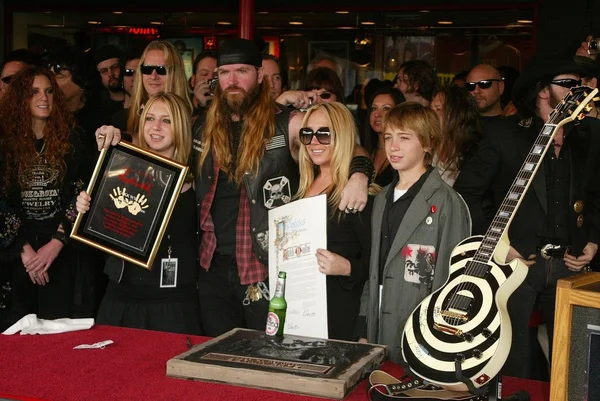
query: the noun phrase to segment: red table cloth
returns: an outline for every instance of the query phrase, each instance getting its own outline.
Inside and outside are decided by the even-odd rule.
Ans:
[[[222,384],[171,378],[166,376],[166,364],[168,360],[186,351],[186,335],[97,325],[90,330],[50,335],[26,335],[0,336],[0,397],[16,400],[36,399],[45,401],[126,400],[220,400],[253,401],[321,401],[321,398]],[[531,401],[545,401],[549,399],[549,383],[503,377],[503,395],[507,396],[518,390],[527,390],[531,395]],[[364,380],[344,399],[348,401],[367,401],[366,393],[368,381]],[[96,343],[105,340],[113,340],[114,344],[108,346],[104,349],[73,349],[75,345]],[[388,361],[381,368],[396,377],[401,376],[402,368]],[[189,336],[193,344],[202,343],[210,338]]]

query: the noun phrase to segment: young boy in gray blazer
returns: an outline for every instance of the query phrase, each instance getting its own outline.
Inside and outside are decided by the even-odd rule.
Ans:
[[[449,273],[450,255],[454,247],[471,233],[471,220],[467,206],[457,192],[445,183],[431,163],[441,136],[440,121],[431,109],[413,102],[407,102],[394,107],[388,114],[384,122],[384,141],[387,158],[397,174],[393,181],[378,194],[374,203],[372,217],[372,236],[369,280],[365,285],[361,300],[361,306],[357,331],[360,341],[387,345],[390,359],[397,363],[402,363],[401,340],[406,320],[422,300],[445,283]]]

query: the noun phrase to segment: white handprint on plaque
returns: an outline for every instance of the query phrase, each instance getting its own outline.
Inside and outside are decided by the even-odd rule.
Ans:
[[[149,207],[149,205],[146,205],[147,201],[147,198],[142,194],[138,194],[135,198],[128,206],[128,210],[132,215],[136,215],[141,211]]]
[[[118,209],[121,209],[126,207],[132,202],[127,199],[126,198],[126,188],[121,189],[120,187],[117,187],[113,189],[112,194],[109,194],[110,198],[112,199],[115,205]]]

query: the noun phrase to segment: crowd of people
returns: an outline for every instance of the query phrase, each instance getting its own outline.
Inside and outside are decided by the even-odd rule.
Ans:
[[[31,312],[41,318],[94,317],[99,324],[217,336],[237,327],[265,330],[268,302],[268,210],[302,198],[327,194],[327,249],[317,250],[315,270],[326,275],[329,338],[387,344],[392,361],[401,362],[401,336],[408,316],[424,298],[444,285],[449,273],[450,254],[457,244],[471,235],[485,234],[543,125],[572,86],[597,86],[600,72],[584,41],[576,54],[535,55],[516,78],[489,64],[478,64],[445,86],[439,86],[432,64],[421,60],[405,60],[393,81],[371,80],[364,88],[365,114],[352,114],[345,104],[342,70],[336,59],[322,54],[310,63],[302,87],[288,91],[279,59],[263,53],[252,40],[226,38],[216,51],[208,50],[195,57],[192,78],[187,80],[180,52],[169,41],[155,40],[144,49],[123,51],[106,45],[91,55],[70,47],[39,56],[24,50],[14,51],[5,59],[0,79],[0,272],[3,284],[0,302],[6,326]],[[508,235],[511,245],[505,263],[519,257],[529,268],[527,277],[508,302],[514,340],[503,374],[528,378],[542,377],[528,323],[534,309],[541,309],[552,342],[556,280],[587,270],[596,255],[600,233],[600,189],[594,177],[600,173],[600,125],[595,107],[588,117],[560,128],[513,220]],[[151,270],[69,239],[77,213],[87,213],[93,200],[86,190],[100,150],[116,145],[124,140],[190,167]],[[164,280],[164,260],[170,260],[169,280]],[[559,251],[547,254],[548,244]]]

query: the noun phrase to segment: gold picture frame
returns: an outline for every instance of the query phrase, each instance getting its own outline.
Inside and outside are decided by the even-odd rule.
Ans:
[[[133,145],[122,140],[118,145],[102,150],[95,167],[87,191],[92,198],[88,212],[84,214],[78,214],[70,236],[74,239],[147,269],[151,269],[164,233],[188,171],[188,167],[150,151]]]

